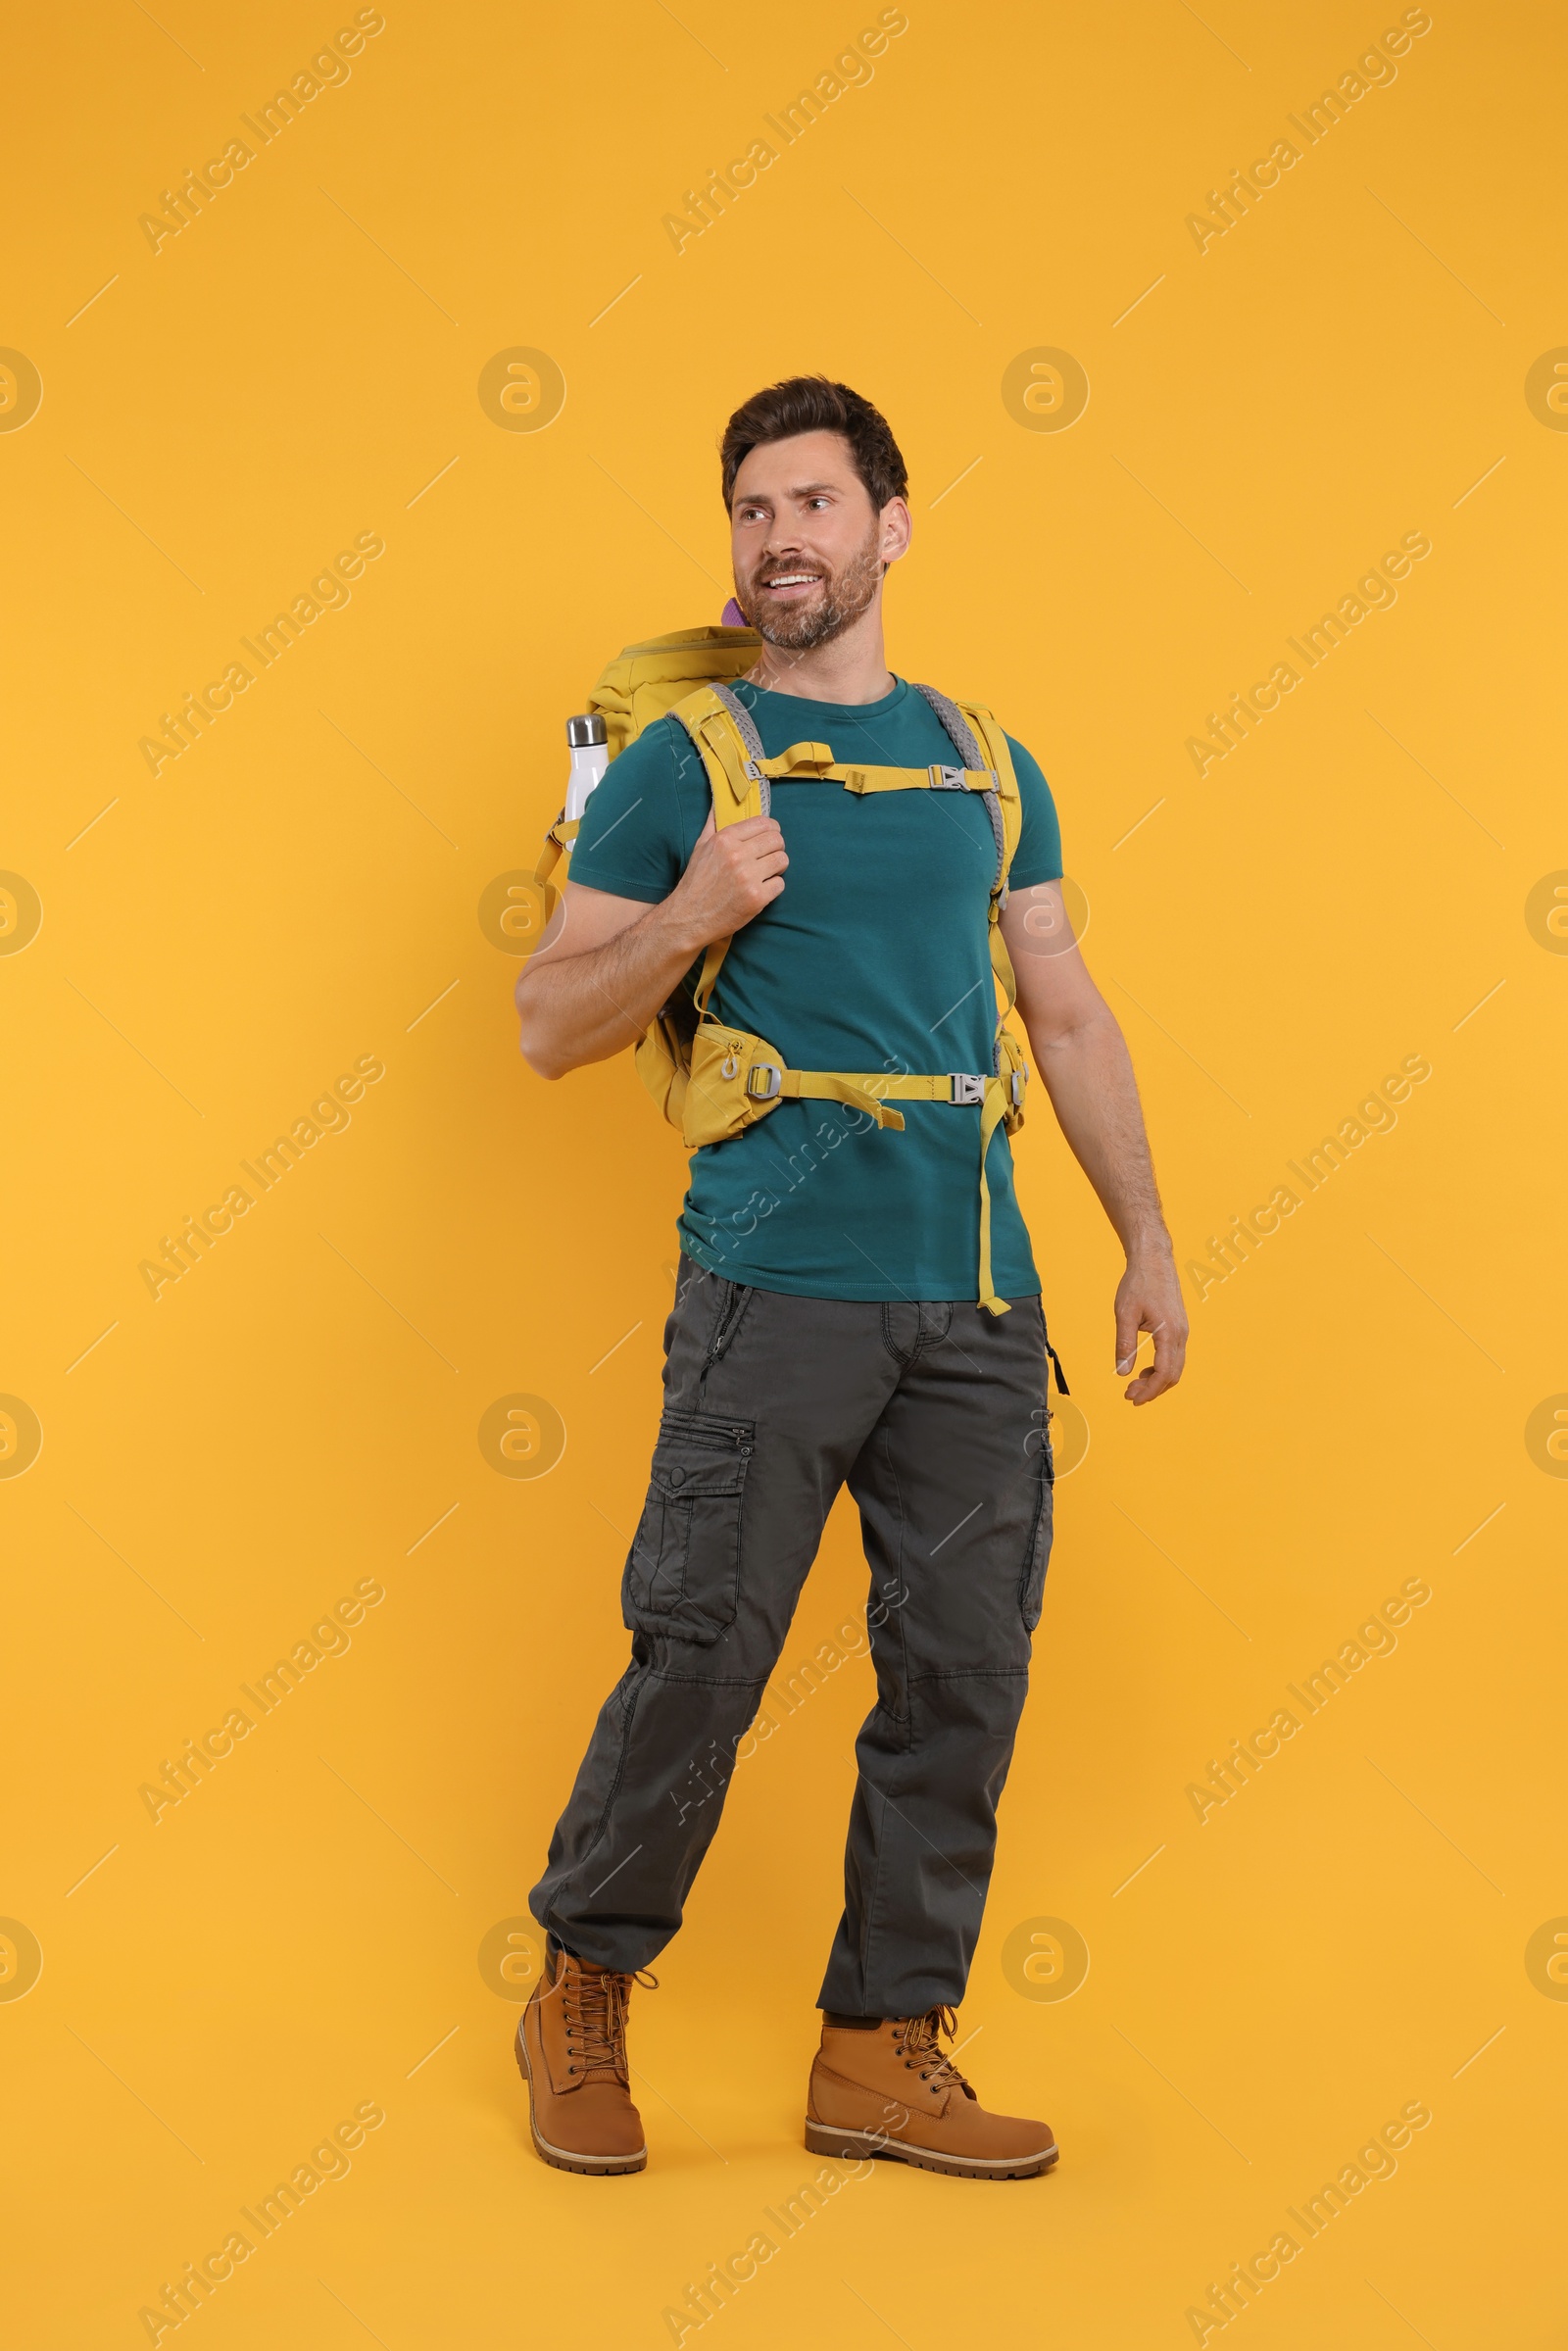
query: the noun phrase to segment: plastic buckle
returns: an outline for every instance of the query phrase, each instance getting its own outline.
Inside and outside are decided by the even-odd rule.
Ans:
[[[749,781],[761,781],[761,771],[755,759],[748,758],[743,772]]]
[[[776,1064],[755,1063],[748,1070],[745,1086],[747,1096],[755,1100],[769,1101],[778,1097],[782,1090],[782,1071]],[[760,1077],[765,1081],[762,1085],[755,1083]],[[769,1077],[772,1084],[764,1083]]]
[[[1013,1072],[1010,1079],[1010,1095],[1013,1105],[1018,1106],[1022,1103],[1027,1074],[1026,1070],[1020,1069]]]
[[[951,1101],[954,1104],[966,1105],[977,1105],[983,1103],[986,1085],[985,1076],[963,1072],[950,1073]]]
[[[932,764],[929,770],[932,789],[955,790],[965,790],[965,772],[962,768]]]

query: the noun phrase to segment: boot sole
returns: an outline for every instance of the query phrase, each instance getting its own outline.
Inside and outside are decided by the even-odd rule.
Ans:
[[[599,2157],[557,2147],[540,2134],[535,2115],[534,2086],[520,2020],[514,2041],[514,2052],[520,2073],[528,2090],[530,2132],[535,2149],[541,2160],[551,2167],[585,2176],[616,2176],[641,2172],[648,2166],[646,2145],[634,2155]]]
[[[955,2177],[995,2180],[1025,2179],[1045,2175],[1055,2166],[1060,2151],[1054,2144],[1041,2153],[1020,2157],[994,2159],[969,2159],[943,2155],[928,2149],[879,2136],[874,2138],[807,2120],[804,2142],[809,2151],[852,2161],[881,2158]]]

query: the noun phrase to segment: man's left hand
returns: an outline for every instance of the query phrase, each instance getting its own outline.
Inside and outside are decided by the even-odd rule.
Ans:
[[[1152,1364],[1130,1382],[1124,1397],[1137,1406],[1152,1400],[1179,1382],[1184,1367],[1189,1325],[1173,1258],[1167,1247],[1157,1252],[1132,1254],[1115,1296],[1116,1370],[1119,1376],[1134,1370],[1140,1332],[1147,1331],[1153,1337],[1154,1352]]]

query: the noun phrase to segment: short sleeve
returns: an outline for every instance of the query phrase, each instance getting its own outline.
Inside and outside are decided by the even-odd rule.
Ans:
[[[1021,832],[1008,874],[1009,888],[1023,889],[1061,878],[1063,871],[1059,823],[1053,794],[1036,760],[1024,747],[1008,736],[1022,808]]]
[[[702,764],[683,729],[672,719],[658,720],[613,760],[589,799],[571,854],[569,871],[571,881],[610,894],[649,904],[662,903],[678,883],[709,811],[710,794]]]

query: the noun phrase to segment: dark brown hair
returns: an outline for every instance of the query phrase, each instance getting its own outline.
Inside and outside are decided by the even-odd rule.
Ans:
[[[742,464],[754,448],[812,431],[838,432],[848,442],[858,473],[878,513],[893,499],[908,493],[906,464],[886,420],[872,404],[848,386],[818,375],[792,377],[752,395],[729,418],[721,442],[722,492],[726,509],[732,508],[735,478]]]

